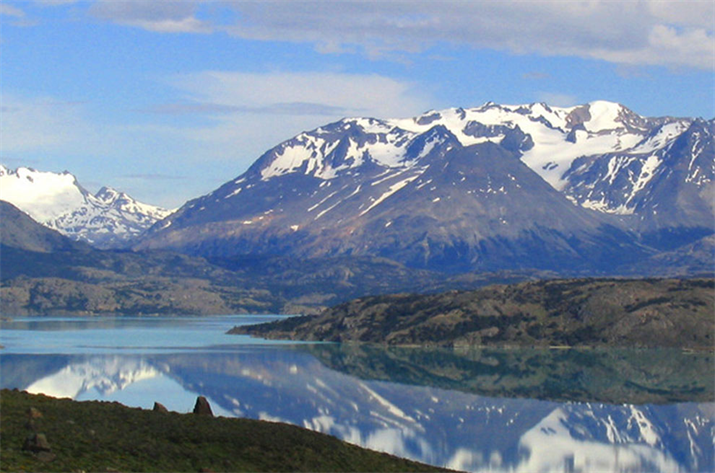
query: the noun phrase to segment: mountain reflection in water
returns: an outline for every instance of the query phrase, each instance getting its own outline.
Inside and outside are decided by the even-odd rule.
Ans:
[[[178,411],[188,411],[196,394],[207,396],[218,414],[292,423],[329,434],[359,445],[440,466],[475,471],[714,471],[713,440],[715,432],[715,406],[713,354],[660,350],[480,350],[462,351],[330,345],[240,345],[170,353],[70,355],[7,354],[2,357],[2,386],[64,397],[113,400],[148,408],[157,400]]]
[[[18,321],[2,327],[0,341],[7,348],[0,351],[0,388],[14,388],[81,400],[101,399],[149,409],[156,400],[175,411],[188,412],[198,394],[208,397],[216,414],[287,422],[332,435],[355,444],[436,465],[467,471],[521,472],[704,472],[715,471],[715,354],[685,353],[674,350],[453,350],[319,344],[289,345],[222,334],[236,323],[236,318],[170,319],[109,319],[103,320],[71,319]]]

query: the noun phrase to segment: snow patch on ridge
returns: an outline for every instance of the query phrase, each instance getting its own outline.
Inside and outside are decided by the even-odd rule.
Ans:
[[[339,172],[363,166],[368,158],[377,165],[388,168],[409,167],[416,164],[432,150],[438,140],[429,141],[422,152],[406,161],[408,145],[418,136],[437,126],[444,126],[464,146],[487,142],[500,143],[505,139],[504,133],[483,134],[466,131],[470,123],[521,131],[530,136],[534,146],[522,155],[522,161],[556,189],[561,191],[567,184],[564,175],[570,168],[574,160],[582,156],[601,155],[617,151],[630,154],[651,153],[664,147],[687,128],[689,121],[681,120],[664,124],[659,132],[646,140],[644,136],[646,130],[632,124],[635,114],[619,104],[605,101],[595,101],[580,107],[552,107],[539,103],[527,105],[499,105],[488,103],[480,107],[468,109],[456,108],[428,112],[415,118],[379,120],[370,118],[351,118],[311,132],[301,134],[278,151],[274,160],[261,172],[263,180],[304,169],[306,173],[322,179],[333,179]],[[365,141],[360,144],[350,138],[349,148],[338,167],[328,162],[338,143],[334,130],[351,130],[356,127],[362,130]]]
[[[375,207],[381,203],[386,199],[400,190],[419,177],[419,174],[417,174],[406,178],[396,183],[391,185],[386,192],[379,197],[367,208],[360,213],[361,216],[365,214]]]

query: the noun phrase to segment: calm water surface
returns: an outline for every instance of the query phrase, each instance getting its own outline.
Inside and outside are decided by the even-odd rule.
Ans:
[[[359,445],[440,466],[469,471],[684,471],[715,472],[715,359],[711,353],[687,353],[671,350],[457,350],[389,348],[347,345],[281,343],[224,334],[231,326],[269,320],[277,317],[229,316],[201,318],[20,318],[2,325],[0,333],[0,386],[80,400],[108,400],[150,409],[156,400],[178,412],[190,412],[197,395],[207,396],[216,415],[283,421],[326,433]]]

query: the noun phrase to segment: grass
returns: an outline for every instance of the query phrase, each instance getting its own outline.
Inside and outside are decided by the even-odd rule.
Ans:
[[[80,402],[2,389],[0,393],[0,471],[163,471],[188,472],[209,471],[253,472],[270,471],[375,471],[435,471],[439,469],[345,443],[333,437],[285,424],[243,419],[216,418],[190,414],[164,413],[127,407],[117,403],[99,402]],[[23,449],[24,440],[34,432],[45,433],[55,459],[43,462],[37,455]],[[28,410],[32,407],[40,411],[42,417],[34,420],[34,430],[28,426]]]

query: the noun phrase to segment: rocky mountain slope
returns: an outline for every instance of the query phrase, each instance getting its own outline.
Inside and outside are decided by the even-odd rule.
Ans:
[[[10,203],[0,200],[0,236],[0,243],[1,247],[14,248],[32,252],[45,253],[67,251],[73,250],[78,251],[89,250],[88,246],[80,242],[75,242],[48,228],[40,225],[26,214]]]
[[[0,312],[4,315],[90,315],[114,313],[121,314],[159,314],[298,313],[314,313],[328,306],[366,294],[382,294],[400,291],[432,291],[449,287],[472,288],[496,281],[518,281],[537,275],[533,273],[512,273],[464,275],[451,279],[442,273],[413,269],[383,258],[330,258],[299,260],[277,257],[245,257],[213,261],[165,251],[136,253],[128,251],[98,250],[82,242],[76,242],[39,224],[11,204],[0,201]]]
[[[613,269],[693,242],[714,232],[712,199],[715,168],[714,122],[699,119],[645,118],[616,103],[594,102],[580,107],[558,108],[540,104],[505,106],[489,103],[477,108],[435,111],[405,120],[346,119],[299,135],[266,152],[247,172],[211,193],[190,202],[148,231],[137,248],[166,248],[205,256],[220,257],[242,254],[274,254],[302,257],[345,255],[383,255],[413,267],[455,271],[527,268],[594,271]]]
[[[44,172],[22,167],[12,170],[0,165],[0,200],[11,203],[40,223],[78,241],[84,241],[100,248],[111,248],[124,246],[130,240],[140,234],[156,222],[166,217],[171,211],[139,202],[126,194],[104,186],[94,196],[81,186],[74,175],[67,172],[61,173]]]
[[[347,341],[405,345],[456,345],[587,346],[669,347],[713,349],[715,328],[715,285],[712,279],[686,280],[562,280],[531,282],[508,286],[495,286],[468,292],[453,291],[435,295],[400,295],[367,297],[336,306],[317,316],[294,318],[262,325],[237,327],[230,332],[266,337],[298,340]]]

